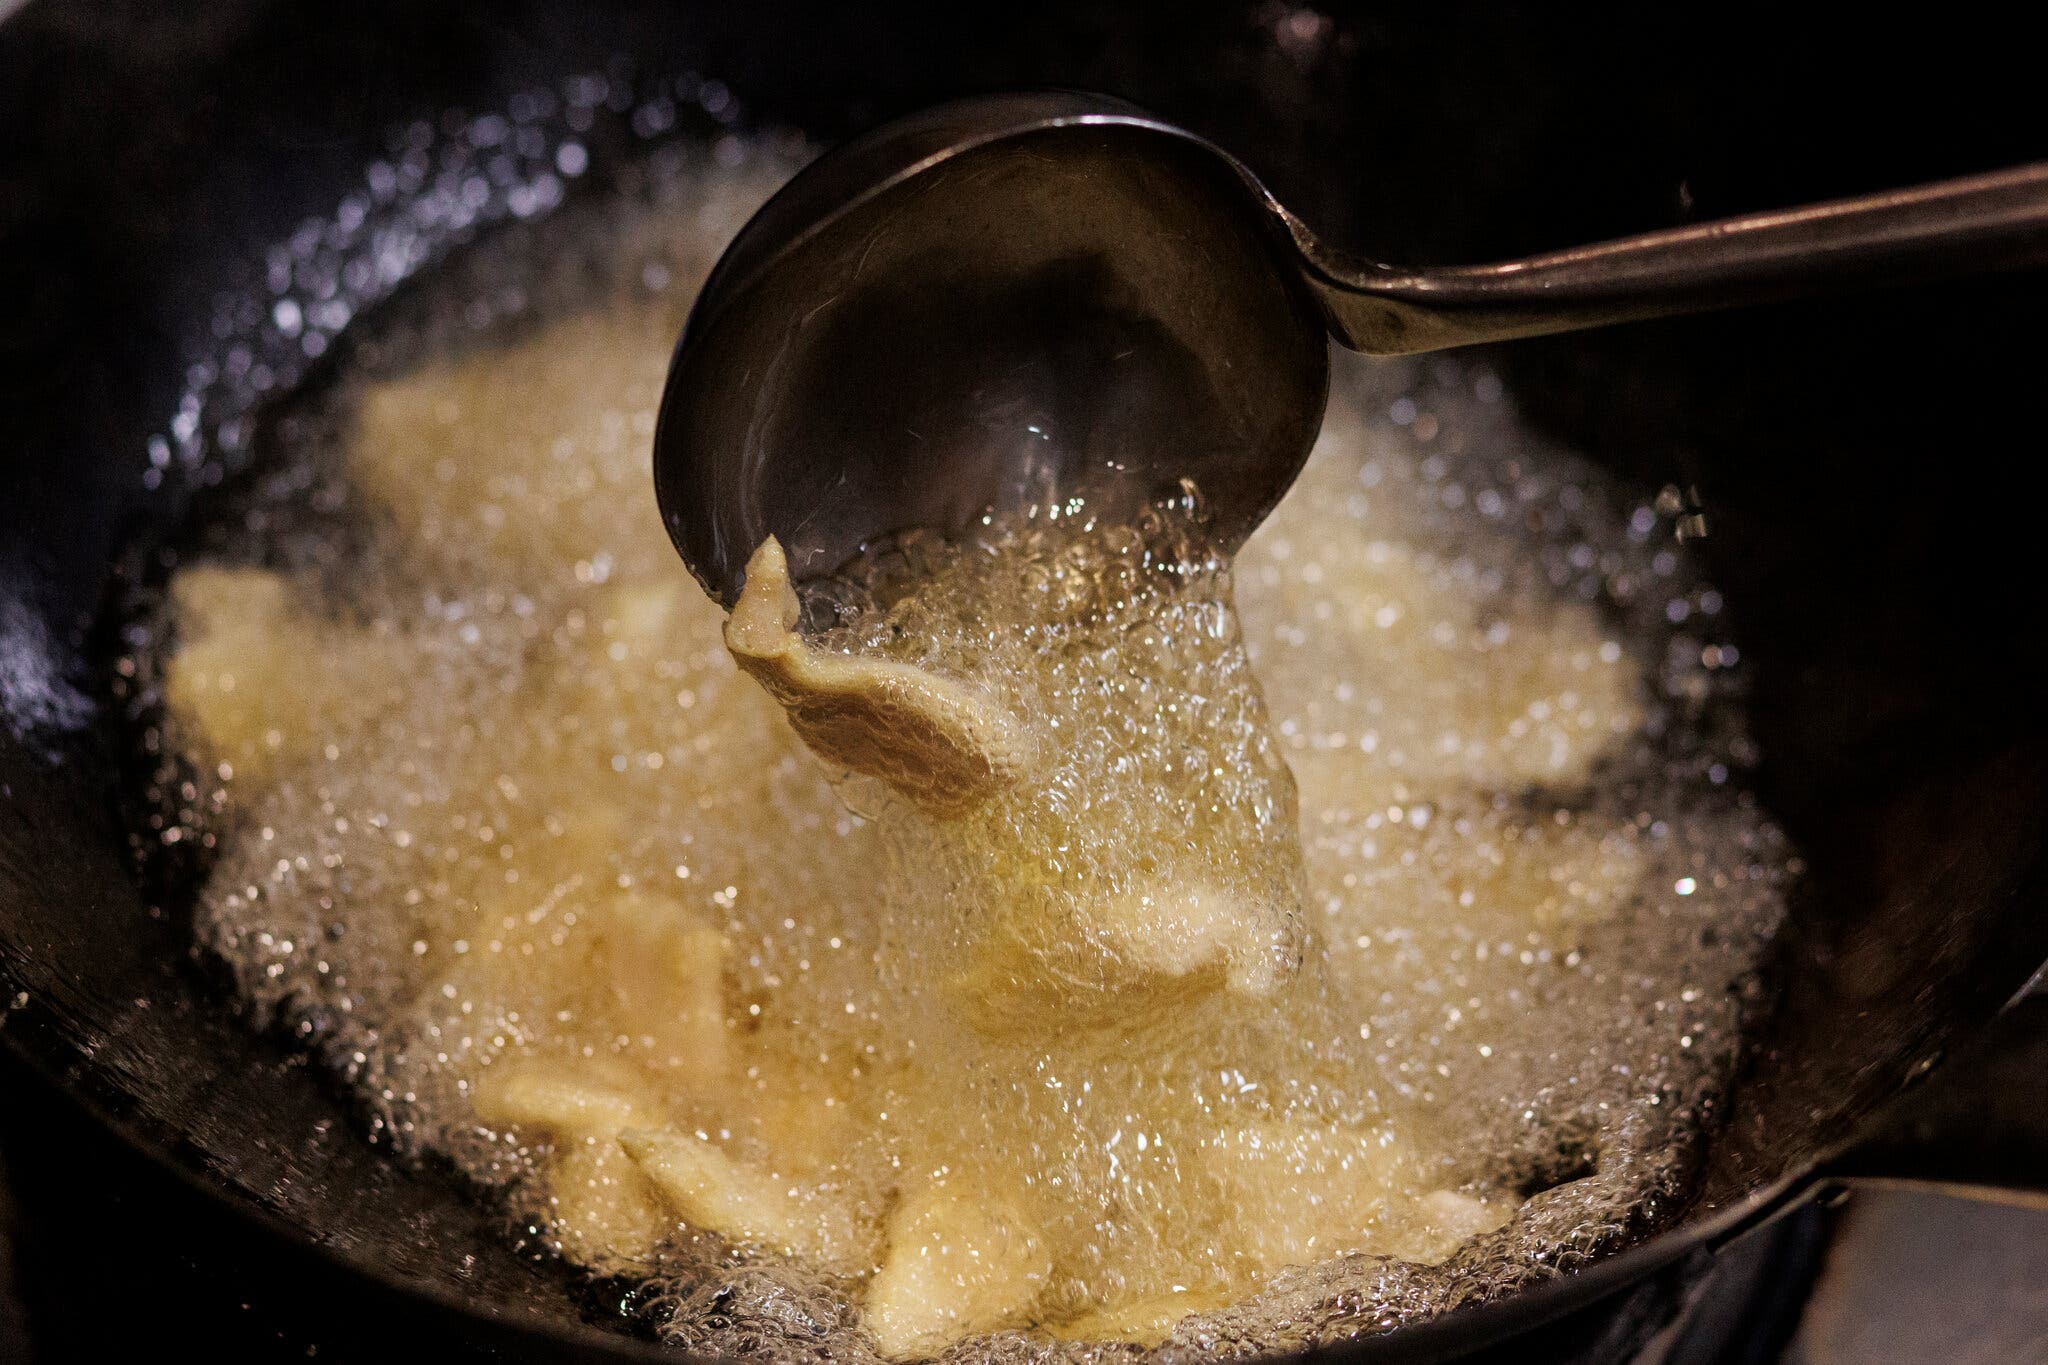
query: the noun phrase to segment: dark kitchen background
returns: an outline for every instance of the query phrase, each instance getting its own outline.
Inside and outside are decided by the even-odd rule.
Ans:
[[[1475,260],[2048,157],[2039,45],[1959,6],[1793,24],[1778,9],[1636,5],[1608,12],[1540,4],[1037,3],[1024,5],[532,3],[527,0],[33,0],[0,24],[0,576],[18,551],[5,528],[34,524],[81,495],[136,499],[122,461],[67,462],[66,450],[141,447],[132,414],[169,412],[176,369],[146,361],[184,344],[224,267],[332,204],[333,186],[381,150],[382,130],[434,111],[409,102],[428,81],[479,110],[567,68],[604,68],[618,50],[653,52],[726,81],[756,120],[805,128],[827,141],[937,97],[1013,84],[1090,85],[1135,99],[1232,147],[1292,143],[1300,154],[1252,160],[1282,198],[1334,241],[1397,261]],[[1775,727],[1767,693],[1758,700],[1759,739],[1774,754],[1857,752],[1876,762],[1947,761],[2018,725],[2042,732],[2044,469],[2043,279],[2029,276],[1624,329],[1572,341],[1523,343],[1497,356],[1522,407],[1583,450],[1700,489],[1712,516],[1718,470],[1763,461],[1835,516],[1819,524],[1739,509],[1772,534],[1707,553],[1753,611],[1783,615],[1817,636],[1809,687],[1843,689],[1838,718],[1823,732]],[[0,1363],[77,1361],[207,1352],[220,1360],[490,1358],[483,1347],[432,1337],[396,1299],[325,1301],[304,1266],[241,1236],[199,1192],[138,1159],[0,1049]],[[1924,1193],[1859,1196],[1779,1225],[1730,1262],[1642,1359],[2048,1361],[2048,1212]],[[84,538],[34,569],[82,622],[113,544]],[[1846,594],[1892,594],[1900,637],[1835,632],[1828,604]],[[1839,541],[1829,574],[1791,579],[1771,559],[1772,537]],[[2005,660],[1953,696],[1925,662],[1964,647]],[[1518,1347],[1518,1358],[1616,1358],[1618,1332]],[[1975,471],[1918,486],[1916,461]],[[2037,838],[2040,831],[1986,829],[1983,838]]]

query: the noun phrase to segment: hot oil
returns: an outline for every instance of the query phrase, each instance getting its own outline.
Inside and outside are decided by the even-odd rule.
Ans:
[[[1225,1300],[1249,1290],[1287,1259],[1315,1259],[1332,1238],[1371,1238],[1427,1255],[1432,1242],[1398,1177],[1414,1159],[1370,1085],[1356,1085],[1359,1045],[1332,988],[1318,933],[1305,920],[1296,802],[1231,606],[1227,561],[1205,547],[1194,506],[1169,506],[1140,526],[1100,526],[1080,518],[1006,529],[969,548],[911,541],[879,571],[885,588],[816,644],[910,664],[976,686],[984,703],[1020,720],[1036,753],[1026,771],[966,810],[921,811],[914,781],[904,795],[855,778],[845,795],[872,815],[890,857],[879,967],[897,1023],[898,1075],[888,1093],[902,1183],[935,1178],[1008,1201],[1051,1247],[1049,1283],[1033,1300],[1033,1315],[1054,1325],[1103,1306]],[[1335,1210],[1285,1206],[1288,1188],[1327,1196]]]
[[[898,1355],[986,1325],[978,1357],[1067,1352],[1058,1335],[1248,1350],[1378,1330],[1568,1269],[1650,1226],[1680,1201],[1737,1047],[1747,975],[1779,915],[1789,851],[1743,791],[1737,656],[1674,534],[1685,499],[1636,502],[1521,427],[1488,372],[1458,364],[1340,365],[1330,422],[1300,486],[1231,565],[1204,549],[1193,505],[1120,529],[1062,517],[995,529],[982,547],[910,540],[843,594],[822,648],[903,662],[960,681],[1032,731],[1033,780],[946,814],[819,762],[724,648],[722,615],[679,570],[646,492],[652,412],[690,287],[786,165],[759,150],[739,168],[685,156],[575,221],[576,252],[541,234],[483,243],[457,260],[354,359],[332,398],[283,424],[271,472],[217,539],[221,562],[184,569],[137,664],[168,700],[167,745],[200,775],[157,837],[218,844],[197,924],[262,1019],[292,1029],[364,1096],[370,1130],[408,1156],[439,1152],[509,1202],[521,1234],[644,1284],[635,1301],[679,1345],[864,1359],[885,1317]],[[480,280],[532,301],[509,322],[470,326]],[[715,1158],[721,1189],[759,1196],[738,1210],[674,1191]],[[945,1284],[885,1269],[908,1246]],[[925,1323],[912,1302],[949,1293],[965,1307]]]

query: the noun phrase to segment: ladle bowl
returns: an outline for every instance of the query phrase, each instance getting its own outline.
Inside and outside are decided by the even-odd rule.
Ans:
[[[657,433],[657,485],[666,526],[706,589],[731,605],[748,556],[768,534],[781,539],[796,579],[829,573],[883,534],[917,527],[963,529],[995,507],[1080,505],[1113,515],[1184,477],[1196,482],[1220,537],[1230,548],[1264,517],[1309,453],[1327,391],[1326,323],[1272,216],[1243,207],[1256,182],[1215,148],[1116,99],[1058,92],[993,96],[947,105],[891,123],[814,165],[767,205],[735,241],[702,292],[671,370]]]

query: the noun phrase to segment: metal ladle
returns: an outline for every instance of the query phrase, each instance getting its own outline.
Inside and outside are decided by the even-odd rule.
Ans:
[[[1833,287],[1877,285],[2048,261],[2048,164],[1686,227],[1488,265],[1406,270],[1326,247],[1227,152],[1117,99],[1071,91],[968,98],[892,122],[812,163],[756,214],[713,270],[683,331],[662,402],[653,452],[657,493],[669,534],[701,584],[729,607],[739,595],[746,559],[768,534],[780,538],[797,580],[828,574],[881,537],[918,526],[960,532],[995,510],[1030,506],[1118,515],[1191,478],[1204,496],[1213,537],[1234,550],[1291,486],[1320,429],[1328,382],[1327,336],[1370,355],[1404,354],[1775,299]]]

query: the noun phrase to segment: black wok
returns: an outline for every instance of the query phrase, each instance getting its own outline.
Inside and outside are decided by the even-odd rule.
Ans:
[[[315,1312],[522,1358],[579,1358],[647,1349],[583,1323],[594,1302],[434,1174],[401,1171],[361,1137],[347,1106],[281,1044],[246,1032],[188,947],[179,891],[137,878],[119,800],[128,743],[103,680],[133,548],[173,537],[197,489],[143,486],[150,438],[166,431],[218,303],[301,219],[330,211],[396,125],[449,108],[498,109],[517,92],[624,59],[723,79],[748,118],[800,127],[824,141],[936,97],[1012,84],[1079,84],[1136,99],[1238,152],[1332,241],[1369,217],[1375,254],[1419,261],[1485,259],[1666,224],[2042,158],[2048,142],[2024,43],[1916,30],[1850,62],[1828,34],[1717,32],[1652,13],[1571,33],[1539,7],[1304,9],[1282,4],[867,7],[760,0],[743,7],[599,3],[221,3],[168,9],[134,0],[38,0],[0,26],[0,1087],[15,1120],[36,1107],[91,1156],[153,1185],[148,1237],[225,1236],[250,1272]],[[1359,1359],[1442,1358],[1498,1344],[1524,1358],[1621,1345],[1660,1318],[1729,1236],[1852,1176],[1968,1182],[2017,1199],[2048,1184],[2048,998],[2020,998],[2048,952],[2048,723],[2038,671],[2048,598],[2040,589],[2042,278],[2022,278],[1521,344],[1496,355],[1525,411],[1638,484],[1696,486],[1709,514],[1705,552],[1751,671],[1759,789],[1809,864],[1768,982],[1771,1000],[1691,1206],[1674,1224],[1586,1270],[1508,1300],[1346,1348]]]

